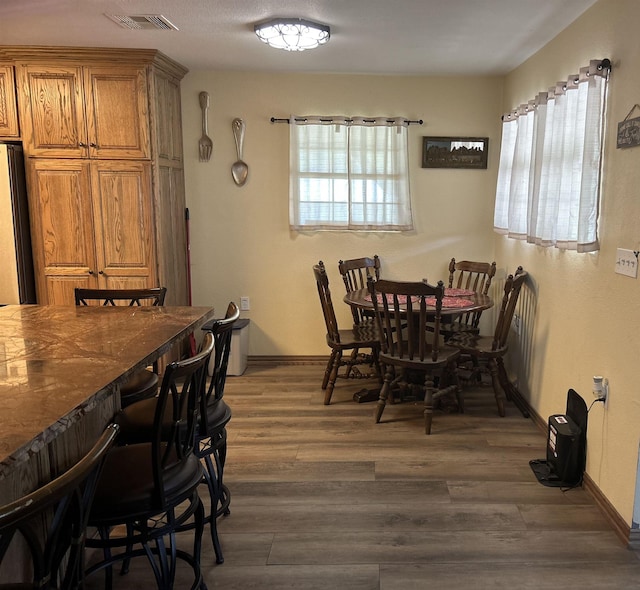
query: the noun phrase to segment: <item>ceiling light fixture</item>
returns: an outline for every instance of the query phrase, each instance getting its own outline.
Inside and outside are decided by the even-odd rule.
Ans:
[[[315,48],[327,42],[330,37],[330,30],[328,26],[297,18],[277,18],[255,25],[253,29],[260,40],[272,47],[289,51],[302,51]]]

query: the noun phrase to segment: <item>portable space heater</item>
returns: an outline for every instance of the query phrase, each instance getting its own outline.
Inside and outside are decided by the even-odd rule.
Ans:
[[[581,483],[586,461],[586,446],[587,408],[583,399],[573,389],[569,389],[567,396],[567,406],[565,414],[553,414],[548,419],[548,429],[546,459],[542,459],[530,461],[530,465],[538,480],[544,485],[562,487],[574,487]]]

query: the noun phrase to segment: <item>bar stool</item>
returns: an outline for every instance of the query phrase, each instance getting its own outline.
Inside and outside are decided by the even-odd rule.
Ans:
[[[73,589],[83,587],[85,532],[98,478],[108,451],[116,438],[119,429],[117,425],[109,425],[89,452],[77,463],[62,475],[31,493],[5,506],[0,509],[0,564],[4,558],[12,540],[21,537],[25,540],[33,570],[33,582],[27,583],[0,584],[0,588]],[[46,519],[45,514],[51,515],[43,541],[38,531]]]
[[[157,399],[140,401],[128,408],[151,401],[154,405],[146,441],[116,447],[108,454],[97,488],[88,524],[98,529],[99,537],[87,539],[87,547],[102,549],[103,559],[88,568],[87,575],[104,569],[106,576],[106,587],[111,588],[113,564],[122,561],[124,574],[132,558],[145,556],[148,560],[159,590],[174,588],[177,558],[191,565],[194,575],[193,588],[204,588],[200,566],[201,539],[205,523],[205,512],[197,490],[203,479],[203,466],[194,451],[199,412],[204,394],[207,365],[214,346],[213,336],[206,334],[200,351],[195,356],[167,364]],[[195,530],[192,554],[177,548],[175,536],[187,522],[192,522],[190,528]],[[124,529],[125,535],[112,534],[117,529]]]
[[[232,417],[231,408],[224,402],[223,397],[227,373],[233,326],[239,317],[239,310],[235,303],[230,302],[224,319],[216,319],[207,323],[202,329],[206,332],[206,337],[212,337],[215,343],[209,367],[212,376],[200,407],[199,425],[196,434],[195,454],[204,461],[206,467],[204,471],[202,483],[207,485],[211,505],[211,509],[205,519],[209,526],[217,563],[223,563],[224,560],[217,532],[217,517],[229,514],[230,492],[223,482],[224,465],[226,460],[227,438],[226,426]],[[155,400],[150,399],[135,403],[122,410],[115,419],[121,428],[120,444],[138,444],[149,440],[153,433],[152,425],[156,410]],[[188,523],[179,530],[185,530],[192,527]],[[163,439],[169,434],[164,427]],[[165,414],[165,422],[169,419]]]
[[[162,288],[138,289],[89,289],[75,288],[75,299],[76,305],[88,306],[90,301],[98,302],[103,306],[114,306],[121,304],[132,306],[139,306],[145,304],[155,306],[163,306],[167,288]],[[157,364],[154,364],[154,371],[146,369],[137,372],[130,376],[126,382],[122,384],[120,390],[122,408],[138,401],[155,397],[159,386],[159,378],[157,372]]]

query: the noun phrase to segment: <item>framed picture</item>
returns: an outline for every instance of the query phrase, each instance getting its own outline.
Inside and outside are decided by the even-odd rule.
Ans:
[[[445,168],[468,169],[487,169],[488,138],[460,137],[425,137],[423,139],[422,168]]]

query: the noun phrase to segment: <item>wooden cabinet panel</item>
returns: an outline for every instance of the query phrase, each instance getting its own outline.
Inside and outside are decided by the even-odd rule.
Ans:
[[[159,266],[159,283],[167,287],[166,304],[171,305],[185,305],[189,300],[187,274],[187,250],[185,224],[185,202],[183,169],[169,166],[158,166],[157,203],[156,208],[157,231],[164,238],[157,241]]]
[[[181,113],[181,101],[180,86],[178,82],[169,77],[157,74],[155,78],[156,126],[158,158],[182,163],[183,157]]]
[[[87,132],[84,114],[84,103],[82,81],[82,68],[63,66],[59,67],[23,66],[17,68],[21,98],[21,110],[25,153],[30,156],[38,156],[56,158],[79,158],[88,156]]]
[[[86,69],[87,91],[87,119],[89,138],[90,158],[121,158],[150,159],[150,147],[148,117],[148,104],[146,74],[144,68],[132,68],[92,67]]]
[[[22,95],[22,107],[25,135],[25,152],[32,157],[69,158],[150,159],[150,147],[148,117],[148,98],[145,68],[124,67],[88,67],[23,65],[18,67],[18,73]]]
[[[89,163],[81,161],[32,159],[28,161],[29,187],[29,201],[32,229],[32,238],[38,297],[41,302],[71,304],[74,300],[59,301],[67,290],[65,284],[69,281],[74,283],[88,285],[96,271],[95,244],[91,198]]]
[[[104,162],[92,162],[92,191],[96,237],[96,244],[99,273],[99,281],[105,283],[103,288],[145,287],[154,284],[155,270],[153,266],[155,234],[152,222],[151,167],[147,162]]]
[[[13,139],[19,137],[19,133],[14,75],[13,66],[6,66],[0,65],[0,137],[4,138]]]
[[[147,162],[120,161],[50,160],[32,158],[29,162],[30,187],[30,207],[33,214],[32,227],[39,303],[72,305],[74,301],[73,287],[100,288],[135,288],[156,285],[154,237],[151,208],[151,164]]]
[[[156,50],[89,48],[5,47],[3,60],[14,65],[18,107],[25,154],[28,159],[28,186],[38,301],[42,304],[74,304],[73,287],[124,288],[167,286],[167,305],[188,304],[185,222],[185,210],[180,93],[180,81],[188,70]],[[0,65],[0,125],[2,121],[2,69]]]

